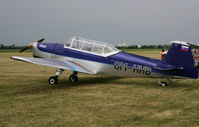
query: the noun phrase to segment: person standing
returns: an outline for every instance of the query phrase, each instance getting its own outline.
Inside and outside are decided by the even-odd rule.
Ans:
[[[167,52],[163,49],[160,51],[160,56],[161,60],[164,59],[165,56]]]

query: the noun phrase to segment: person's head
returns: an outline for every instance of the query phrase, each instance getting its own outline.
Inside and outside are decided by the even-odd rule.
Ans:
[[[163,49],[160,51],[164,52],[166,50]]]

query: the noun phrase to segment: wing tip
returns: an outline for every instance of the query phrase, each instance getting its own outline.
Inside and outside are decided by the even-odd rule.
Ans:
[[[15,56],[11,56],[10,59],[15,59]]]

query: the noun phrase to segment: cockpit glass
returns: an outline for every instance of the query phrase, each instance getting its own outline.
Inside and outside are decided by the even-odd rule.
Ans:
[[[120,51],[112,45],[107,43],[93,40],[92,40],[78,37],[74,37],[72,38],[66,42],[65,46],[70,47],[76,49],[85,51],[97,54],[106,54],[118,51]]]
[[[69,40],[65,43],[65,46],[70,47],[70,45],[72,41],[71,39]]]
[[[103,46],[95,45],[94,46],[92,50],[93,53],[102,54],[103,49],[104,47]]]
[[[72,48],[81,49],[82,45],[82,42],[78,40],[74,40],[72,44]]]
[[[94,44],[88,43],[84,43],[82,49],[82,50],[91,52],[93,45]]]

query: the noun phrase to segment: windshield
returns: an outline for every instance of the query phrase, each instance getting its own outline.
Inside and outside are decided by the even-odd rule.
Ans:
[[[97,54],[106,54],[118,51],[120,51],[112,45],[107,43],[93,40],[77,37],[74,37],[67,41],[66,45],[65,43],[65,46],[76,49],[85,51]]]

